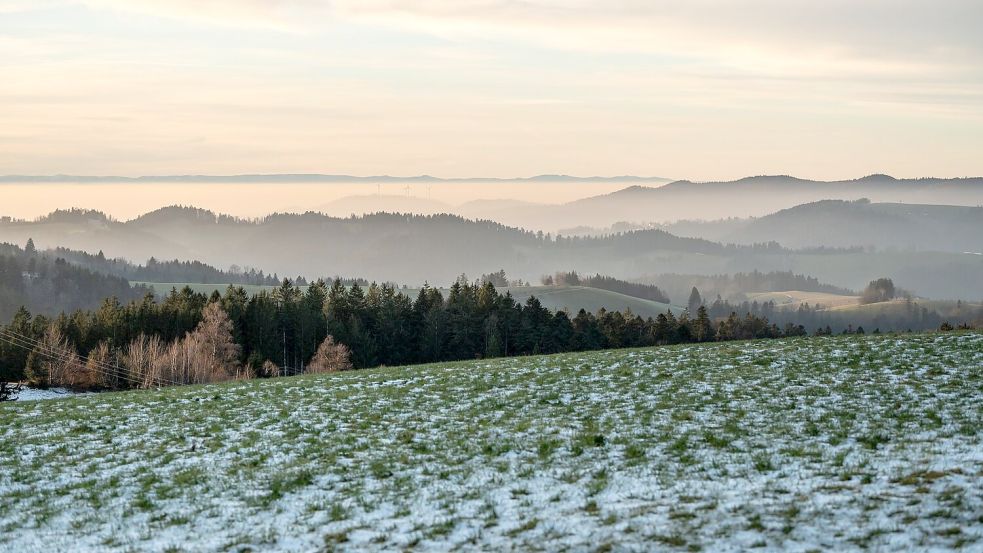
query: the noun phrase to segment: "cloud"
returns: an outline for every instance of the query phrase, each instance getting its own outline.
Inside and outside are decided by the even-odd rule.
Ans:
[[[983,33],[979,33],[978,22],[983,20],[983,3],[973,0],[912,1],[780,0],[755,0],[740,2],[713,0],[648,0],[564,1],[460,0],[456,1],[414,0],[363,0],[335,2],[335,12],[456,38],[504,36],[538,42],[551,47],[587,51],[639,52],[687,59],[702,58],[755,71],[793,71],[799,66],[818,65],[830,73],[839,68],[845,71],[901,72],[923,69],[926,64],[977,66],[983,49]]]
[[[168,172],[175,159],[200,172],[331,170],[356,173],[445,171],[456,173],[521,174],[542,172],[661,173],[702,177],[686,167],[705,167],[705,159],[720,159],[717,176],[828,166],[866,171],[859,154],[882,163],[931,163],[926,158],[951,161],[953,167],[977,167],[983,120],[983,41],[974,26],[983,18],[981,2],[891,0],[603,1],[571,0],[36,0],[0,0],[1,11],[29,13],[0,38],[0,65],[7,80],[0,94],[0,140],[17,145],[0,152],[0,172]]]
[[[263,28],[284,31],[299,31],[311,27],[314,22],[322,22],[330,16],[331,2],[319,0],[76,0],[74,2],[91,8],[144,14],[186,21],[232,27]]]
[[[981,78],[979,60],[983,54],[983,36],[977,25],[983,18],[983,3],[976,0],[823,0],[750,0],[739,2],[727,0],[447,0],[75,0],[92,8],[137,12],[176,19],[220,25],[255,27],[306,33],[329,32],[332,26],[352,21],[441,37],[450,41],[517,42],[555,50],[583,53],[634,53],[662,57],[665,63],[699,64],[762,75],[864,76],[920,74],[945,72],[964,78]],[[31,5],[23,0],[10,0],[15,8]],[[39,0],[46,6],[70,0]]]

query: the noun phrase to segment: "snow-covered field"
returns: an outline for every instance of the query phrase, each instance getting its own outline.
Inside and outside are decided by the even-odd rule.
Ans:
[[[25,387],[13,397],[15,400],[26,401],[53,399],[58,399],[72,396],[77,394],[65,388],[52,388],[44,389]]]
[[[0,405],[0,551],[312,551],[328,549],[663,550],[743,551],[751,548],[809,550],[983,549],[983,334],[839,337],[683,346],[484,361],[81,397]]]

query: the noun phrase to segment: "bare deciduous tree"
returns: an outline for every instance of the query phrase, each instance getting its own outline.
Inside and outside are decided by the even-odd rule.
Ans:
[[[88,354],[83,370],[76,381],[75,386],[85,389],[100,388],[118,388],[120,383],[120,376],[116,370],[116,353],[106,341],[100,341]]]
[[[141,334],[130,343],[125,353],[121,356],[123,364],[126,370],[127,378],[133,384],[139,383],[140,387],[149,388],[162,381],[163,375],[163,367],[167,350],[159,337]]]
[[[149,337],[142,335],[132,342],[123,357],[123,362],[128,371],[130,379],[146,388],[164,383],[204,383],[220,381],[242,376],[239,361],[240,347],[235,342],[232,334],[233,326],[228,316],[217,303],[211,303],[203,310],[203,319],[196,329],[167,346],[157,336]]]
[[[306,372],[311,373],[317,373],[341,371],[352,369],[352,364],[350,360],[350,351],[348,347],[340,343],[336,343],[331,335],[328,335],[320,345],[306,368]]]
[[[60,386],[78,387],[84,368],[74,347],[55,324],[51,324],[45,331],[38,345],[29,355],[26,370],[26,376],[31,384],[39,387]]]

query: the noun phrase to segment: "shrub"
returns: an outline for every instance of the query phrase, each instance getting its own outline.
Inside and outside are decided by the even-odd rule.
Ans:
[[[889,301],[896,296],[896,290],[893,281],[889,278],[879,278],[869,283],[863,292],[860,299],[860,304],[866,304]]]

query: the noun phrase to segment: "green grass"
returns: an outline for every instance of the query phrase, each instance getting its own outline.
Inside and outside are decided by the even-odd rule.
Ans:
[[[948,333],[898,336],[845,336],[650,348],[388,368],[334,374],[106,394],[0,405],[0,550],[196,551],[362,549],[540,549],[739,550],[762,546],[825,550],[864,547],[875,549],[975,548],[983,542],[983,334]]]

